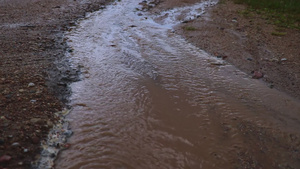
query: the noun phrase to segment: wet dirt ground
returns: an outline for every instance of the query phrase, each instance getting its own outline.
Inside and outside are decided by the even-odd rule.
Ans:
[[[104,3],[104,1],[89,1],[49,0],[45,1],[35,0],[2,0],[0,4],[0,113],[0,168],[30,168],[32,162],[37,159],[40,153],[40,141],[46,139],[48,132],[56,121],[54,114],[62,109],[67,101],[70,90],[67,85],[78,78],[78,70],[69,67],[68,61],[63,58],[68,49],[63,40],[63,32],[67,30],[70,25],[74,25],[76,18],[84,17],[86,12],[99,9]]]
[[[262,80],[266,82],[266,85],[287,93],[295,97],[300,98],[300,53],[298,49],[300,46],[300,31],[296,29],[292,29],[284,28],[273,25],[271,21],[265,17],[254,12],[246,15],[245,5],[236,4],[229,0],[222,0],[222,3],[212,8],[205,14],[197,19],[180,25],[176,28],[176,32],[186,38],[188,41],[204,50],[217,57],[225,58],[229,62],[248,74],[253,76],[255,72],[260,72],[263,76]],[[170,7],[173,1],[165,1],[159,8],[166,9]],[[283,32],[287,34],[283,36],[276,36],[271,34],[275,32]],[[190,30],[187,28],[195,28]],[[191,2],[189,0],[185,2]]]
[[[94,13],[78,23],[67,35],[68,43],[73,50],[70,59],[73,64],[79,65],[82,69],[81,81],[72,84],[73,95],[71,96],[73,109],[67,118],[71,123],[71,127],[75,134],[68,141],[72,145],[68,150],[61,152],[55,168],[199,168],[262,168],[266,169],[299,168],[299,120],[300,105],[298,99],[276,89],[272,89],[262,81],[252,78],[252,75],[241,71],[222,58],[213,56],[187,41],[176,33],[172,27],[183,22],[190,18],[197,18],[216,1],[206,1],[202,3],[150,12],[147,10],[156,3],[124,0],[115,3],[102,11]]]
[[[12,1],[1,1],[0,10],[1,23],[0,28],[0,55],[1,59],[0,66],[0,128],[0,156],[7,155],[13,158],[7,161],[1,161],[0,168],[29,168],[31,163],[39,153],[39,142],[46,137],[48,131],[55,120],[53,113],[60,110],[71,91],[66,86],[73,81],[78,80],[77,69],[70,68],[68,59],[63,57],[66,51],[74,52],[66,46],[63,39],[63,32],[75,24],[75,20],[84,16],[86,11],[93,11],[102,7],[103,1],[76,1],[66,0],[62,1],[14,0]],[[234,64],[251,77],[251,72],[257,70],[264,74],[263,80],[278,89],[299,98],[299,54],[297,50],[299,46],[299,31],[286,29],[287,36],[279,37],[269,36],[274,27],[256,18],[248,20],[236,14],[236,11],[244,8],[228,2],[217,6],[205,15],[192,22],[183,23],[175,32],[186,37],[190,42],[216,56],[227,56],[226,60]],[[216,165],[229,165],[233,168],[299,168],[299,134],[292,129],[298,124],[293,122],[291,114],[286,115],[292,119],[284,117],[286,113],[293,112],[297,109],[289,111],[292,105],[288,98],[285,103],[290,108],[279,111],[268,110],[266,114],[262,119],[277,119],[279,126],[269,124],[263,125],[256,123],[260,121],[236,117],[228,124],[228,119],[223,120],[223,115],[216,113],[216,117],[202,118],[217,122],[217,130],[222,136],[222,145],[232,133],[238,133],[238,138],[244,142],[234,146],[229,140],[228,147],[235,153],[230,153],[233,160],[223,159],[224,149],[206,150],[206,159],[222,159]],[[165,1],[154,9],[159,11],[193,3],[192,1]],[[159,96],[153,96],[153,100],[162,100],[154,110],[165,110],[164,105],[177,107]],[[177,136],[178,141],[167,141],[162,145],[181,145],[186,141]],[[183,116],[178,113],[173,122],[167,120],[166,122],[172,124],[178,124]],[[111,133],[104,127],[101,131],[105,138],[112,137]],[[157,92],[163,92],[154,86],[145,85],[146,89]],[[158,134],[154,132],[152,136],[165,140],[164,132]],[[198,31],[186,31],[187,26],[195,26]],[[276,97],[268,103],[273,106],[279,102]],[[210,109],[218,109],[213,112],[220,112],[224,108],[211,106]],[[150,120],[159,118],[160,114],[154,113]],[[249,93],[240,95],[238,99],[245,99]],[[86,104],[78,103],[78,107],[86,108]],[[109,158],[110,152],[104,151],[104,156]],[[103,120],[99,122],[104,126],[109,124]],[[232,45],[231,41],[238,41],[242,43]],[[166,127],[166,131],[172,133],[173,129]],[[155,122],[154,129],[156,125],[161,128],[160,124]],[[186,165],[186,161],[182,157],[182,162]],[[255,107],[252,112],[259,112]],[[145,102],[142,95],[140,101]],[[166,119],[171,114],[166,113]],[[202,133],[205,128],[199,128]],[[173,163],[180,161],[179,157]],[[229,86],[230,91],[235,87]],[[208,140],[218,144],[215,140]],[[287,59],[282,62],[282,57]],[[203,137],[198,140],[208,139]],[[247,102],[256,101],[251,99]],[[190,124],[191,128],[196,127]],[[257,109],[266,109],[261,107]]]

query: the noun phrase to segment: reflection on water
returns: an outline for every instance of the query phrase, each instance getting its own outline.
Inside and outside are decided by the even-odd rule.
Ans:
[[[80,22],[79,26],[67,36],[70,40],[69,44],[74,50],[72,57],[73,63],[81,67],[83,80],[72,85],[73,94],[72,99],[73,110],[68,117],[74,134],[70,139],[71,148],[61,153],[60,157],[56,164],[56,168],[61,169],[69,168],[73,169],[82,168],[127,168],[148,169],[183,168],[207,169],[216,168],[299,168],[299,117],[300,107],[299,100],[295,100],[284,94],[269,88],[259,81],[251,79],[245,74],[221,60],[211,57],[206,53],[188,43],[170,30],[170,21],[167,25],[155,23],[150,17],[138,16],[136,9],[138,2],[124,0],[108,7],[106,10],[92,14],[89,18]]]

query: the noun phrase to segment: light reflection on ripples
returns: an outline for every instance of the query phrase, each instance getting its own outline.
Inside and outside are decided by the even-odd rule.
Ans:
[[[184,168],[225,168],[244,167],[241,161],[246,160],[251,162],[255,161],[266,168],[274,168],[274,164],[288,163],[292,166],[299,165],[294,158],[286,159],[291,153],[282,148],[287,145],[286,141],[277,141],[292,133],[298,136],[300,107],[299,102],[273,89],[268,89],[264,84],[257,80],[249,79],[246,75],[227,63],[212,57],[188,43],[184,39],[169,31],[167,26],[157,24],[150,19],[145,20],[144,17],[139,17],[133,12],[137,2],[124,0],[116,5],[112,5],[102,12],[92,14],[90,18],[82,21],[78,27],[68,35],[70,40],[69,44],[74,48],[73,59],[74,64],[80,64],[84,73],[83,80],[72,85],[73,93],[72,99],[73,111],[68,117],[74,134],[69,141],[72,145],[70,149],[63,152],[57,163],[57,168],[141,168],[145,169]]]

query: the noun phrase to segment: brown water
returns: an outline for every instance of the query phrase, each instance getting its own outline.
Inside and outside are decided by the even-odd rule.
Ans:
[[[156,16],[137,15],[138,1],[131,1],[123,0],[108,7],[103,11],[94,13],[83,21],[68,35],[69,45],[73,47],[74,51],[71,57],[74,65],[79,65],[83,72],[82,76],[83,80],[72,85],[73,94],[72,99],[73,110],[68,117],[74,134],[69,140],[72,146],[67,150],[62,152],[56,164],[56,169],[90,169],[94,168],[113,169],[175,169],[250,168],[300,168],[299,142],[300,126],[300,102],[274,89],[270,89],[261,81],[252,79],[248,76],[222,60],[212,57],[203,51],[188,43],[172,31],[171,27],[178,23],[176,15],[184,12],[189,18],[203,12],[205,4],[168,11]],[[168,17],[158,23],[152,21],[167,13]]]

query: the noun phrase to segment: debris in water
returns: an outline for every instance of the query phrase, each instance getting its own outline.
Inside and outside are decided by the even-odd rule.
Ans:
[[[71,111],[66,109],[60,112],[55,113],[55,114],[59,119],[58,123],[53,126],[53,128],[48,135],[48,137],[47,141],[42,141],[41,146],[42,148],[41,157],[36,161],[32,164],[33,168],[42,168],[49,169],[54,167],[54,161],[58,154],[60,150],[62,150],[66,149],[70,147],[70,144],[66,143],[67,137],[71,136],[73,132],[69,129],[69,123],[63,118]]]

